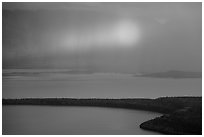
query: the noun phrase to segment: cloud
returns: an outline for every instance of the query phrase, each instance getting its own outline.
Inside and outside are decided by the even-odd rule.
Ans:
[[[167,23],[169,21],[167,19],[161,18],[155,18],[155,19],[159,24],[163,24],[162,25]]]

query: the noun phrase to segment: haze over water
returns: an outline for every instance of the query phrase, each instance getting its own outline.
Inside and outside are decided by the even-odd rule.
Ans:
[[[177,79],[171,78],[159,78],[141,77],[137,77],[133,74],[115,73],[101,73],[97,72],[93,73],[88,73],[83,71],[74,73],[70,70],[50,70],[45,69],[41,70],[23,69],[18,69],[14,70],[4,70],[3,77],[3,98],[15,98],[38,97],[65,97],[88,98],[94,98],[92,97],[101,98],[157,98],[163,96],[202,96],[202,78],[181,78]]]

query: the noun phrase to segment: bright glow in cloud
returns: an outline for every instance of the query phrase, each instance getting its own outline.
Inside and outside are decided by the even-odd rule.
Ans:
[[[136,24],[128,20],[126,20],[119,22],[119,23],[116,28],[115,32],[115,36],[121,44],[121,45],[126,46],[128,46],[136,44],[138,42],[140,33],[138,27],[137,25],[136,27]]]
[[[66,49],[69,51],[84,51],[88,50],[92,48],[100,49],[101,48],[127,48],[131,47],[136,46],[139,41],[140,37],[140,31],[138,25],[134,22],[130,20],[124,19],[117,22],[113,23],[109,25],[104,25],[100,27],[96,28],[90,28],[83,30],[73,31],[69,31],[65,32],[61,35],[57,34],[60,39],[56,40],[56,36],[53,40],[58,41],[55,46],[57,46],[64,50]]]

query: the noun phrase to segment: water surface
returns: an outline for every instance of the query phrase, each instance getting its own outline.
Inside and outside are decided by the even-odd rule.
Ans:
[[[161,78],[136,77],[132,74],[108,73],[93,73],[82,71],[77,72],[66,70],[43,70],[21,69],[15,70],[3,70],[3,82],[2,86],[3,98],[15,98],[38,97],[42,98],[47,97],[65,97],[86,98],[90,98],[94,97],[99,98],[138,98],[142,97],[147,98],[155,98],[163,96],[183,96],[185,95],[202,96],[202,84],[201,86],[202,79],[196,78],[181,79]],[[146,121],[160,115],[161,114],[144,111],[123,109],[96,107],[86,107],[44,106],[3,106],[2,114],[3,124],[3,134],[119,134],[159,134],[157,133],[140,129],[139,126],[142,122]]]
[[[198,78],[186,78],[182,79],[162,78],[136,77],[132,74],[108,73],[91,73],[84,71],[76,72],[65,70],[39,70],[19,69],[17,70],[3,70],[3,82],[2,86],[4,98],[11,98],[34,97],[65,97],[88,98],[92,97],[103,98],[131,98],[135,97],[137,98],[141,97],[148,98],[155,98],[163,96],[202,96],[202,79]]]
[[[38,134],[51,134],[53,135],[58,134],[67,135],[82,134],[113,135],[146,134],[160,134],[156,132],[147,131],[139,128],[139,125],[143,122],[161,115],[161,114],[145,111],[141,111],[135,110],[114,108],[96,107],[78,107],[56,106],[18,106],[12,105],[14,106],[3,106],[2,120],[3,120],[2,124],[2,128],[3,134],[27,134],[31,135]]]

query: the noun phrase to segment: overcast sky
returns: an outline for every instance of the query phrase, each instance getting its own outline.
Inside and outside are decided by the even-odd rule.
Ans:
[[[202,3],[3,3],[3,68],[61,68],[86,69],[95,71],[136,73],[139,72],[153,72],[173,70],[201,71],[202,65]]]

